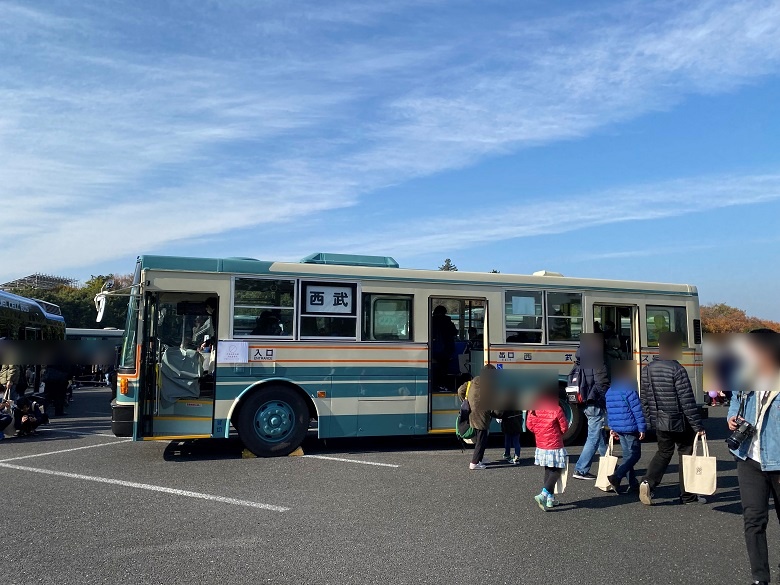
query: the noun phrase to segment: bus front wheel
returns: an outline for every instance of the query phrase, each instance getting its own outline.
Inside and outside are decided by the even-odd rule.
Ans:
[[[309,420],[309,411],[302,397],[293,389],[281,386],[274,386],[254,392],[242,406],[238,418],[237,430],[240,438],[246,448],[259,457],[287,456],[301,445],[307,433]]]

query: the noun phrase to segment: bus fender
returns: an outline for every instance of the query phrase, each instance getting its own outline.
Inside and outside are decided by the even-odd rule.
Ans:
[[[248,396],[269,386],[286,386],[290,388],[300,395],[304,400],[309,408],[310,418],[319,418],[319,413],[315,404],[311,396],[298,385],[286,378],[269,378],[253,383],[241,392],[235,400],[228,414],[228,420],[232,421],[237,417],[241,407]]]

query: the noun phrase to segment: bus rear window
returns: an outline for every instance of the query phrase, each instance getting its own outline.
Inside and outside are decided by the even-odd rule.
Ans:
[[[688,338],[687,315],[685,307],[663,306],[647,306],[646,311],[646,326],[648,346],[657,348],[659,337],[662,333],[670,331],[678,334],[682,338],[683,347],[689,347]]]

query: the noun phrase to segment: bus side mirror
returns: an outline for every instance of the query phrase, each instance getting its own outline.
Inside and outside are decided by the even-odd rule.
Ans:
[[[94,297],[95,306],[97,311],[96,322],[101,322],[103,318],[107,300],[105,295],[99,293]]]

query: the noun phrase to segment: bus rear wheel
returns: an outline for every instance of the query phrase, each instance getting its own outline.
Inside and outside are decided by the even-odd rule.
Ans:
[[[259,457],[287,456],[301,445],[307,433],[309,420],[309,412],[307,406],[301,396],[291,388],[280,386],[273,386],[254,392],[242,406],[237,421],[238,434],[245,447]]]
[[[570,445],[574,444],[583,432],[587,425],[587,421],[579,404],[571,404],[564,400],[561,400],[561,406],[569,423],[569,427],[566,433],[564,434],[563,439],[565,445]]]

